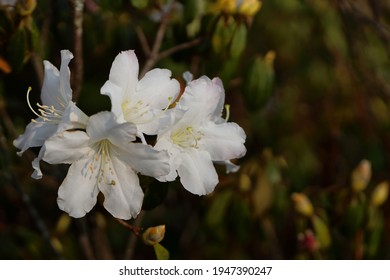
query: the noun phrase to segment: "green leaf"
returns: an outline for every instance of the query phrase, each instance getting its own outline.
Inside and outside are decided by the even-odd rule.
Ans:
[[[316,236],[321,248],[326,248],[330,245],[331,241],[331,238],[327,224],[319,217],[315,215],[312,218],[312,222],[316,235]]]
[[[358,197],[353,198],[348,206],[348,207],[345,214],[344,221],[346,227],[349,232],[352,233],[356,232],[358,229],[362,228],[365,218],[366,213],[365,202],[365,197],[364,199],[362,195],[362,198],[356,198]]]
[[[169,260],[170,256],[170,254],[168,250],[160,244],[158,243],[154,245],[153,246],[153,247],[155,251],[156,256],[158,260]]]
[[[27,57],[27,34],[24,28],[19,28],[12,36],[9,43],[8,49],[9,61],[11,64],[12,68],[16,71],[20,71]]]
[[[247,32],[247,27],[242,23],[238,25],[231,42],[230,53],[232,57],[239,57],[242,53],[244,50],[246,46]]]
[[[38,28],[35,23],[35,21],[31,21],[31,23],[29,27],[28,28],[28,33],[30,41],[30,48],[33,50],[39,50],[40,46],[40,32]]]
[[[219,77],[225,82],[223,83],[227,83],[236,75],[238,67],[239,67],[240,59],[237,57],[233,57],[229,59],[224,63],[223,63],[221,71]]]
[[[222,53],[229,48],[229,43],[230,45],[234,32],[236,28],[236,23],[233,17],[228,17],[226,20],[224,17],[220,17],[216,25],[216,27],[214,33],[212,37],[212,45],[214,52],[218,54]]]
[[[382,243],[383,245],[384,222],[384,218],[382,212],[381,212],[375,207],[371,207],[369,210],[369,221],[367,233],[367,247],[366,251],[369,258],[374,258],[377,254],[381,247],[380,247]]]
[[[142,10],[140,9],[145,9],[148,5],[149,4],[149,0],[131,0],[131,4],[136,8]]]
[[[243,94],[248,107],[251,110],[257,110],[262,108],[266,103],[269,99],[273,91],[274,83],[274,76],[273,61],[275,55],[273,51],[269,51],[264,57],[257,56],[249,66],[246,72],[244,79]]]
[[[206,221],[209,225],[214,227],[220,225],[225,216],[227,208],[230,203],[232,199],[233,195],[232,191],[225,191],[218,193],[215,197],[215,198],[210,207],[206,216]]]
[[[186,26],[186,31],[188,36],[191,37],[195,37],[196,33],[197,35],[200,30],[201,26],[201,17],[196,17],[195,19],[188,24]]]
[[[249,201],[241,198],[237,198],[232,201],[231,212],[230,210],[228,215],[236,218],[232,220],[229,220],[229,224],[231,231],[237,237],[238,241],[245,242],[249,239],[250,233],[251,233],[252,225],[251,219],[252,215]]]
[[[184,6],[184,18],[187,22],[191,22],[195,19],[200,18],[205,12],[205,5],[204,0],[187,0]]]

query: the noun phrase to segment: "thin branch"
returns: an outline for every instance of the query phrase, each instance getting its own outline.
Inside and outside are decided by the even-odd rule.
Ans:
[[[72,74],[73,80],[73,101],[77,101],[79,98],[82,85],[83,77],[83,46],[82,42],[83,26],[83,14],[84,4],[85,0],[70,0],[73,10],[73,23],[74,55],[75,59],[74,62],[74,66]]]
[[[145,74],[147,72],[154,66],[158,59],[159,52],[164,38],[169,21],[169,13],[168,13],[163,16],[163,17],[160,25],[156,35],[155,41],[154,41],[152,49],[146,62],[140,73],[140,77],[142,78]]]
[[[144,53],[146,56],[150,56],[151,54],[151,50],[145,34],[142,28],[138,25],[135,26],[135,31],[140,42]]]
[[[157,60],[159,60],[169,56],[176,52],[190,48],[197,45],[202,42],[203,38],[196,38],[194,40],[179,44],[160,53]]]
[[[354,5],[348,1],[339,1],[338,4],[339,7],[341,12],[354,16],[354,18],[365,24],[369,25],[378,33],[382,40],[384,40],[387,45],[390,45],[390,31],[389,27],[385,24],[383,24],[374,18],[374,19],[369,17],[365,15]]]
[[[142,228],[137,225],[133,225],[129,224],[126,222],[120,219],[116,218],[115,219],[118,223],[122,225],[131,231],[137,236],[139,236],[142,230]]]
[[[88,217],[88,219],[91,230],[92,241],[94,246],[96,258],[99,259],[113,259],[113,255],[109,241],[107,237],[107,233],[105,230],[105,226],[100,223],[98,218],[97,213],[91,213]]]
[[[169,23],[171,12],[174,8],[173,4],[169,11],[164,14],[156,34],[156,36],[151,50],[149,46],[144,33],[140,26],[136,26],[135,29],[137,35],[139,39],[144,52],[148,58],[145,64],[140,72],[140,79],[160,60],[171,55],[176,52],[193,47],[201,42],[203,38],[197,38],[193,40],[177,45],[166,50],[161,52],[160,51],[166,32]]]
[[[92,260],[96,259],[92,248],[90,239],[87,230],[87,224],[85,216],[84,218],[78,219],[75,221],[79,232],[78,237],[80,245],[84,254],[87,259]]]
[[[126,249],[124,255],[124,259],[133,259],[137,242],[140,233],[140,231],[138,235],[136,234],[130,235]],[[141,212],[137,217],[132,226],[133,227],[140,228],[142,231],[142,227],[141,229],[140,226],[144,217],[145,213],[146,212],[142,211]]]

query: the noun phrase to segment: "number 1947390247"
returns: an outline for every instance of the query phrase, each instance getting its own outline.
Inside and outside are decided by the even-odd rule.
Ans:
[[[258,267],[232,266],[224,267],[220,266],[222,267],[213,267],[213,275],[254,275],[261,276],[270,275],[272,268],[273,267]]]

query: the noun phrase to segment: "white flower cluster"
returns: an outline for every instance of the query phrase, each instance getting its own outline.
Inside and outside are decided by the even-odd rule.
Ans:
[[[14,141],[14,145],[20,150],[19,155],[31,147],[41,147],[38,156],[32,163],[34,170],[32,177],[38,179],[42,177],[39,162],[43,160],[51,164],[70,164],[67,176],[59,188],[57,201],[60,209],[67,212],[72,217],[82,217],[91,210],[96,203],[98,193],[102,192],[104,196],[104,207],[116,218],[129,219],[137,216],[141,209],[144,195],[139,182],[138,173],[153,177],[162,182],[175,180],[178,175],[182,184],[187,190],[195,194],[202,195],[212,192],[219,181],[213,163],[221,163],[226,165],[227,171],[237,171],[238,167],[229,160],[241,157],[247,152],[244,144],[246,136],[241,127],[221,117],[224,106],[225,96],[223,85],[219,78],[210,79],[204,76],[196,80],[189,81],[179,100],[180,85],[178,81],[171,78],[171,71],[164,69],[153,69],[138,80],[139,63],[133,50],[121,52],[115,59],[110,70],[109,79],[100,90],[102,94],[109,96],[112,106],[111,112],[100,112],[89,117],[80,110],[72,100],[72,91],[70,85],[70,73],[68,65],[73,56],[70,51],[61,50],[61,66],[59,71],[49,61],[44,61],[45,73],[41,95],[42,104],[37,104],[38,110],[32,109],[27,93],[28,105],[38,117],[29,123],[25,132]],[[157,137],[154,147],[147,143],[144,135],[153,135]]]

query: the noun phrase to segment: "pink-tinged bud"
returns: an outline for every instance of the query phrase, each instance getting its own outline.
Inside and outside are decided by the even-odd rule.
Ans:
[[[142,239],[146,245],[154,245],[160,242],[164,239],[165,233],[165,225],[158,225],[160,226],[150,227],[144,231],[144,232],[142,235]]]
[[[319,245],[315,235],[314,234],[312,230],[308,229],[304,231],[306,232],[300,233],[299,232],[298,239],[298,240],[303,249],[310,252],[314,252],[318,250],[319,249]]]

